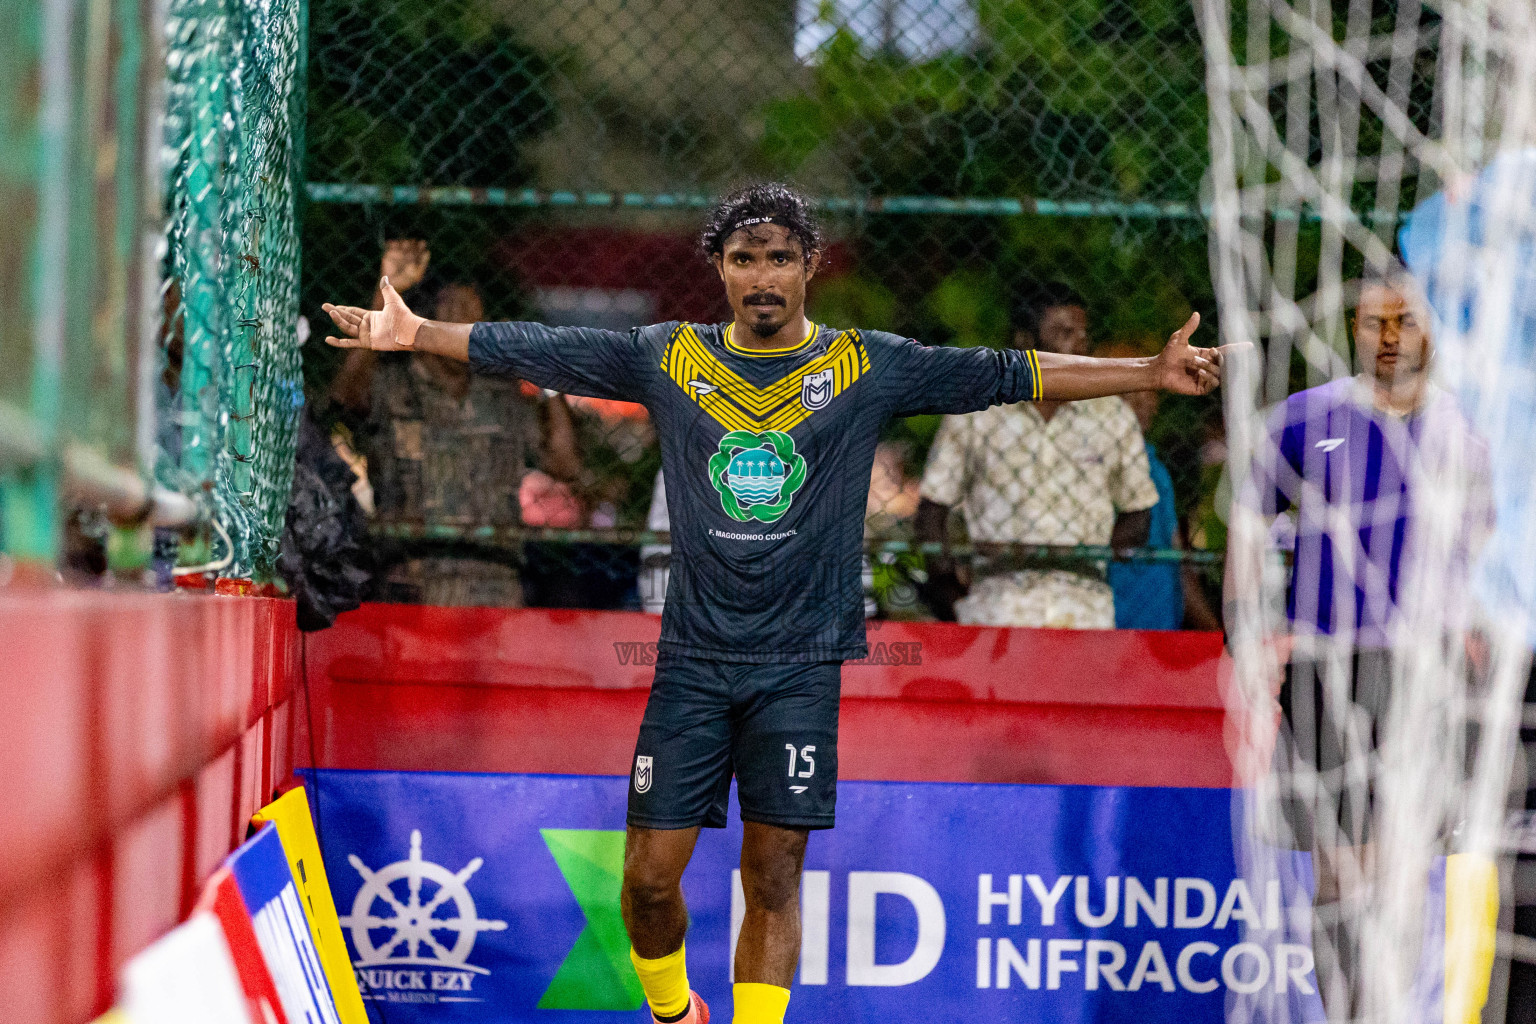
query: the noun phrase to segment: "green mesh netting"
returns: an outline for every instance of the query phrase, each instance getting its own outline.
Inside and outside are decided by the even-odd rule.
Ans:
[[[143,413],[135,387],[142,266],[140,252],[145,47],[142,12],[136,4],[39,3],[34,0],[0,1],[0,175],[0,484],[0,552],[47,565],[56,555],[62,530],[56,492],[63,450],[88,451],[93,459],[127,466],[135,462],[136,422]]]
[[[296,201],[303,95],[297,87],[303,56],[304,6],[297,0],[173,0],[167,19],[167,83],[164,162],[167,188],[166,335],[159,475],[164,483],[206,496],[233,549],[226,552],[222,539],[188,551],[182,560],[232,561],[219,571],[233,577],[267,576],[271,573],[291,482],[297,418],[302,402],[297,331],[299,254]]]

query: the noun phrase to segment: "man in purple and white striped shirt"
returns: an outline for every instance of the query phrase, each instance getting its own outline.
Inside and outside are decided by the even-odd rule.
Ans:
[[[1411,594],[1423,599],[1429,561],[1436,563],[1434,600],[1444,609],[1465,608],[1473,555],[1493,524],[1488,453],[1451,397],[1428,380],[1433,354],[1428,310],[1414,281],[1399,267],[1363,281],[1352,323],[1359,373],[1291,396],[1270,416],[1268,450],[1262,453],[1250,502],[1266,515],[1294,514],[1293,561],[1286,602],[1287,635],[1279,646],[1289,654],[1279,695],[1283,722],[1274,757],[1280,815],[1293,848],[1312,851],[1317,888],[1314,944],[1320,988],[1331,1014],[1350,1014],[1358,952],[1345,915],[1327,908],[1351,897],[1350,878],[1369,877],[1378,746],[1389,709],[1393,679],[1392,646],[1406,628],[1423,632],[1429,617],[1406,609]],[[1453,623],[1442,622],[1438,631],[1448,635]],[[1438,541],[1434,557],[1422,557]]]
[[[1315,641],[1342,638],[1361,649],[1388,648],[1397,618],[1401,586],[1417,503],[1428,487],[1456,482],[1467,489],[1467,531],[1459,542],[1469,545],[1491,526],[1488,456],[1450,395],[1430,384],[1431,343],[1428,315],[1412,279],[1399,270],[1364,281],[1353,321],[1359,374],[1296,393],[1276,409],[1270,420],[1270,457],[1259,473],[1261,510],[1269,514],[1296,513],[1293,570],[1286,603],[1293,641],[1304,651]]]

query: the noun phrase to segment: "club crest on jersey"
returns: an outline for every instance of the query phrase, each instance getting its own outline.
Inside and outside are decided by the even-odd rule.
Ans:
[[[710,481],[720,495],[724,510],[735,520],[770,523],[778,520],[789,508],[794,495],[805,481],[807,470],[805,459],[796,452],[793,440],[785,431],[768,430],[758,433],[737,430],[729,432],[721,439],[718,452],[709,459],[708,469]]]
[[[636,766],[634,776],[634,786],[637,793],[643,794],[651,789],[653,778],[653,757],[641,755],[636,757]]]
[[[834,371],[831,367],[821,371],[803,375],[800,400],[804,408],[813,412],[824,408],[833,398]]]

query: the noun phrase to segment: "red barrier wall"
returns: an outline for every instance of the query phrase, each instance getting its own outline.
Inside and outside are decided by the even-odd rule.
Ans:
[[[309,732],[300,689],[301,645],[290,602],[251,597],[0,590],[0,776],[12,781],[0,806],[0,1001],[7,1024],[81,1024],[109,1005],[119,964],[185,916],[203,879],[243,835],[247,819],[308,756]],[[840,753],[843,778],[1204,786],[1230,784],[1217,679],[1220,638],[1204,634],[1006,630],[936,624],[887,624],[870,632],[875,664],[845,666]],[[659,620],[639,614],[371,605],[307,640],[318,761],[333,767],[626,774],[650,682]]]
[[[9,781],[0,808],[0,1003],[6,1024],[80,1024],[110,1005],[117,966],[185,916],[202,881],[243,836],[247,819],[293,771],[293,687],[298,678],[298,642],[291,602],[263,598],[0,590],[0,777]]]
[[[1118,785],[1227,786],[1233,777],[1222,739],[1224,713],[1217,682],[1222,639],[1216,634],[1115,631],[1084,632],[887,623],[871,631],[872,660],[887,664],[847,665],[844,670],[839,759],[843,778]],[[641,614],[368,605],[310,639],[310,672],[318,709],[317,742],[323,764],[349,768],[627,774],[652,674],[659,619]]]

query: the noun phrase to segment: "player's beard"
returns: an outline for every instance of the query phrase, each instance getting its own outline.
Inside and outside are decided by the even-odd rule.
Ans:
[[[754,334],[761,338],[770,338],[787,324],[790,319],[787,302],[775,308],[772,306],[752,305],[746,308],[755,313],[766,308],[772,310],[774,314],[765,319],[759,319],[754,316],[750,323],[750,327]]]
[[[787,320],[786,316],[782,322],[775,322],[769,321],[752,323],[751,328],[754,334],[763,339],[770,338],[779,331]]]

